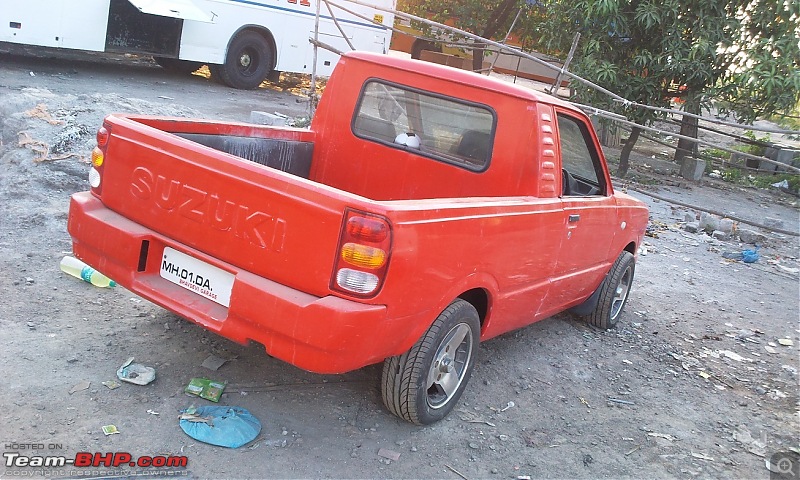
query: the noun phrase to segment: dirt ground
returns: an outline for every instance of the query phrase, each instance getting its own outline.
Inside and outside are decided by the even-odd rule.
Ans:
[[[455,412],[445,421],[426,427],[412,426],[386,413],[379,394],[379,365],[338,376],[311,375],[267,356],[259,346],[243,347],[203,330],[120,288],[99,289],[60,272],[58,262],[72,251],[66,228],[69,194],[88,189],[87,158],[103,116],[116,111],[248,121],[252,109],[298,117],[306,113],[306,99],[278,88],[237,92],[201,76],[174,76],[142,58],[73,55],[53,59],[48,51],[19,56],[0,48],[0,267],[0,384],[0,403],[4,411],[0,434],[4,454],[75,456],[77,452],[128,452],[135,456],[187,456],[188,464],[182,469],[26,468],[3,466],[0,478],[40,477],[125,478],[138,474],[185,475],[194,478],[630,478],[771,478],[765,461],[797,447],[800,439],[798,237],[766,231],[758,262],[749,265],[722,257],[722,253],[754,247],[683,230],[685,222],[701,212],[630,191],[651,207],[651,230],[638,263],[634,288],[618,329],[600,332],[566,313],[481,344],[472,380]],[[633,167],[653,180],[642,186],[617,181],[617,189],[631,186],[692,205],[710,207],[762,224],[767,217],[798,233],[798,199],[780,192],[738,188],[721,182],[688,183],[636,156]],[[182,393],[190,378],[203,376],[228,382],[220,404],[247,407],[264,425],[257,440],[239,449],[217,448],[194,440],[179,429],[177,415],[182,408],[211,403]],[[156,380],[148,386],[125,384],[113,390],[103,385],[129,356],[157,370]],[[228,361],[215,372],[200,365],[211,353]],[[105,436],[100,427],[113,424],[121,433]],[[400,455],[395,461],[378,454],[380,448]],[[739,229],[759,230],[741,223]]]

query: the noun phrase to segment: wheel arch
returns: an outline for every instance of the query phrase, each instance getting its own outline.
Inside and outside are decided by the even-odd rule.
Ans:
[[[479,316],[481,329],[483,329],[484,324],[488,314],[490,299],[489,293],[486,289],[478,287],[466,291],[460,294],[457,298],[465,300],[475,308]]]
[[[273,54],[272,63],[269,70],[273,70],[277,67],[279,53],[277,47],[276,41],[274,36],[268,28],[264,26],[253,24],[246,24],[237,29],[230,37],[226,46],[223,58],[227,58],[230,47],[234,40],[241,34],[248,31],[251,31],[260,35],[268,42],[272,49]]]
[[[399,349],[396,354],[404,352],[414,344],[434,322],[438,315],[457,299],[461,299],[472,305],[478,313],[481,336],[491,317],[493,297],[499,292],[499,287],[496,281],[492,276],[485,273],[473,273],[448,289],[430,309],[426,309],[425,317],[418,317],[419,321],[398,344]]]
[[[457,299],[463,299],[472,305],[478,313],[482,332],[490,319],[492,310],[493,298],[499,293],[500,288],[496,278],[488,272],[473,272],[466,277],[461,281],[454,284],[451,287],[441,298],[437,306],[437,311],[440,312],[447,308],[448,305]]]
[[[607,276],[611,274],[611,268],[613,268],[613,263],[612,266],[589,297],[581,303],[570,308],[569,310],[572,314],[583,317],[589,315],[597,306],[600,300],[600,294]],[[621,256],[623,252],[627,252],[632,254],[636,258],[637,247],[634,241],[630,241],[620,253]]]

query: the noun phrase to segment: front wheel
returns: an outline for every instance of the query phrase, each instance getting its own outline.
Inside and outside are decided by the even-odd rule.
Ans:
[[[600,287],[599,299],[595,308],[586,319],[592,325],[604,329],[613,328],[616,324],[623,308],[626,304],[633,281],[635,268],[635,260],[631,252],[623,251],[616,260]]]
[[[410,422],[420,425],[426,425],[439,421],[448,415],[460,398],[472,373],[480,335],[480,326],[478,313],[472,305],[464,300],[458,299],[451,303],[437,318],[428,330],[406,353],[385,360],[382,375],[382,394],[384,403],[390,412]]]
[[[270,43],[259,33],[252,31],[244,31],[235,37],[229,47],[224,65],[212,68],[212,76],[218,75],[222,82],[231,87],[239,89],[255,89],[263,82],[273,69],[274,53]]]

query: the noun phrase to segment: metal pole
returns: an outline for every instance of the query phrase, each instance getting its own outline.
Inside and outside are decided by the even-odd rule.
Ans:
[[[795,173],[800,173],[800,168],[764,157],[758,156],[743,152],[702,140],[646,126],[632,122],[617,114],[598,109],[594,107],[575,104],[580,108],[585,109],[587,113],[602,117],[611,119],[624,125],[640,128],[644,130],[663,134],[667,134],[675,138],[687,140],[691,142],[736,154],[744,158],[752,159],[778,166]]]
[[[559,90],[564,73],[567,71],[568,67],[572,60],[578,44],[579,40],[581,36],[580,32],[576,32],[569,52],[566,60],[558,74],[553,85],[550,89],[548,93],[553,94]]]
[[[514,19],[506,35],[501,43],[505,44],[509,37],[512,31],[522,12],[525,7],[523,5],[519,10]],[[491,74],[491,72],[494,68],[495,65],[501,54],[501,51],[497,51],[493,60],[487,72],[487,75]]]
[[[335,25],[348,45],[352,50],[356,50],[352,43],[340,25],[328,1],[329,0],[322,0],[325,2],[327,10],[328,10],[333,21]],[[319,39],[314,39],[317,40]]]
[[[313,57],[312,74],[310,86],[309,117],[313,117],[315,110],[317,101],[316,96],[317,61],[318,55],[319,31],[319,26],[321,3],[322,0],[317,0],[316,4],[315,23],[313,49]]]

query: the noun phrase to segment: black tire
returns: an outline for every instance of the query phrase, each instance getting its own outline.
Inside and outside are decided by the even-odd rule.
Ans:
[[[224,83],[222,79],[222,75],[221,71],[223,67],[222,65],[214,64],[208,64],[208,68],[211,75],[211,80],[216,83],[224,85]]]
[[[231,43],[228,50],[225,63],[217,68],[212,68],[212,76],[219,75],[219,79],[228,86],[239,89],[255,89],[263,82],[273,69],[275,55],[270,42],[257,32],[251,31],[244,31],[237,35]]]
[[[467,384],[472,372],[480,336],[480,325],[478,313],[472,305],[464,300],[458,299],[453,302],[441,313],[422,337],[405,354],[385,359],[382,375],[382,393],[384,404],[391,413],[414,424],[427,425],[445,418],[457,403]],[[449,386],[450,392],[444,389]]]
[[[160,57],[153,57],[154,61],[165,70],[176,73],[183,74],[190,74],[202,67],[203,63],[172,58]]]
[[[609,329],[615,326],[627,301],[633,281],[635,269],[635,260],[631,252],[623,251],[616,260],[600,287],[599,299],[595,308],[587,317],[588,324],[604,329]]]
[[[412,59],[420,59],[422,51],[426,50],[435,52],[440,53],[442,52],[442,45],[427,41],[416,39],[412,45],[410,54]]]

